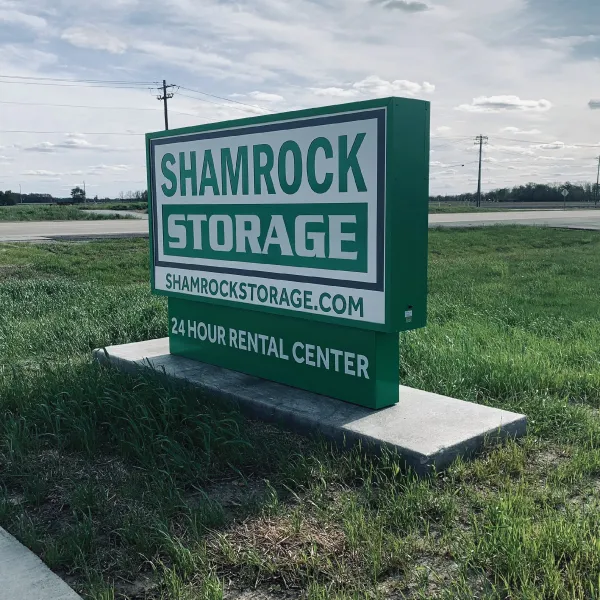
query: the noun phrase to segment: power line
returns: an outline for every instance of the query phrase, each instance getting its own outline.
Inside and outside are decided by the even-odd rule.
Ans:
[[[70,88],[75,87],[98,88],[123,89],[131,89],[142,90],[147,88],[152,89],[148,86],[139,86],[117,85],[92,84],[78,83],[73,84],[61,83],[49,83],[29,81],[10,81],[0,80],[0,83],[5,84],[31,85],[40,86],[66,87]]]
[[[451,136],[431,136],[432,141],[439,140],[443,141],[450,140],[455,140],[459,141],[464,140],[464,141],[473,139],[470,137],[472,136],[461,136],[457,137]]]
[[[536,141],[511,138],[507,138],[494,136],[494,139],[498,139],[498,140],[515,142],[528,144],[531,145],[551,145],[556,142],[542,141]],[[572,144],[564,144],[570,146],[586,148],[596,148],[600,147],[600,144],[579,144],[576,143]]]
[[[207,96],[231,103],[236,104],[254,109],[258,109],[263,110],[270,113],[273,113],[273,111],[258,105],[253,105],[224,97],[217,95],[188,88],[184,86],[179,86],[181,89],[198,94]]]
[[[24,106],[39,106],[69,108],[101,109],[120,110],[131,110],[138,111],[142,110],[147,111],[155,111],[162,110],[158,108],[140,107],[103,106],[84,105],[62,104],[27,102],[0,101],[0,104]],[[172,110],[172,112],[190,116],[197,116],[193,113],[183,112],[183,111]]]
[[[81,83],[92,83],[115,84],[142,85],[144,86],[148,84],[159,84],[155,81],[142,81],[120,80],[109,80],[87,79],[65,78],[30,76],[6,75],[0,75],[0,78],[4,78],[24,80],[48,81]]]
[[[191,99],[197,101],[211,104],[216,106],[229,108],[241,111],[248,115],[248,110],[238,107],[234,105],[227,105],[220,102],[217,102],[203,98],[199,98],[191,96],[187,94],[184,94],[180,92],[176,92],[177,95],[183,97]],[[253,107],[256,108],[258,107]]]
[[[219,106],[224,106],[222,103],[209,100],[203,98],[199,98],[192,96],[188,94],[180,93],[182,92],[178,91],[175,93],[179,96],[195,100],[201,102],[203,102]],[[233,108],[238,108],[236,107],[230,107]]]
[[[62,87],[77,87],[100,88],[123,89],[143,89],[157,84],[157,82],[147,81],[106,80],[86,79],[75,79],[27,76],[0,75],[0,83],[4,84],[27,85]]]
[[[48,131],[26,130],[0,130],[0,133],[7,133],[30,134],[60,134],[67,135],[74,133],[71,131]],[[76,132],[82,135],[103,135],[126,136],[144,136],[146,133],[128,132]]]

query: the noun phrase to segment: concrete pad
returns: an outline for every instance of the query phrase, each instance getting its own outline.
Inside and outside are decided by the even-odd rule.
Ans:
[[[360,442],[377,448],[386,447],[396,450],[417,473],[424,474],[433,468],[443,469],[459,456],[467,456],[482,447],[484,440],[522,436],[526,430],[526,416],[459,400],[411,388],[400,386],[400,402],[395,406],[377,411],[222,368],[169,354],[168,338],[158,339],[94,350],[94,357],[103,364],[110,364],[124,371],[135,372],[141,369],[152,369],[169,378],[194,385],[200,390],[234,402],[249,417],[278,423],[302,433],[319,433],[338,441]]]
[[[0,527],[0,600],[81,600],[81,597],[77,594],[63,581],[51,571],[44,564],[39,558]]]

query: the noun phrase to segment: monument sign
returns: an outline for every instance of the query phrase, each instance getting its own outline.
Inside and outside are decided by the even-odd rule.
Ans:
[[[170,352],[373,408],[387,407],[399,401],[399,332],[426,325],[429,143],[429,103],[417,100],[390,98],[252,118],[148,134],[147,145],[152,291],[168,296]]]

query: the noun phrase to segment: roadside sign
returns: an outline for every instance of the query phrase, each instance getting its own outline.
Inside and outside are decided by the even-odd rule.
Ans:
[[[561,192],[564,198],[566,198],[569,194],[569,190],[565,188],[563,188],[562,192]]]
[[[377,381],[397,381],[397,332],[422,327],[426,324],[429,136],[429,103],[415,100],[390,98],[147,134],[152,290],[169,297],[171,352],[176,353],[375,407],[397,401],[397,383],[376,399]],[[329,372],[329,377],[311,379],[311,368]],[[373,390],[351,391],[358,378]],[[393,345],[396,349],[384,359],[377,354]],[[384,364],[395,362],[392,375]],[[274,360],[289,361],[289,366],[270,362]],[[360,352],[361,344],[369,350],[369,355]],[[248,328],[231,327],[233,321]],[[326,343],[336,338],[337,347]]]

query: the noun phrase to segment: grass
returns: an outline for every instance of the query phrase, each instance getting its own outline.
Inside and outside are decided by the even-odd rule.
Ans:
[[[521,205],[518,209],[513,206],[506,207],[501,203],[495,206],[486,206],[478,208],[473,204],[455,204],[430,202],[429,207],[429,214],[469,213],[496,212],[526,211],[545,210],[564,210],[563,203],[556,203],[554,207],[550,207],[546,205],[541,208],[535,202],[530,206]],[[579,210],[588,210],[596,207],[592,204],[585,206],[581,205],[571,206],[567,204],[565,209],[574,211]]]
[[[148,205],[147,202],[141,202],[134,201],[130,202],[103,202],[88,204],[81,207],[84,210],[98,209],[113,210],[131,210],[147,212]]]
[[[58,220],[62,221],[69,220],[100,220],[120,218],[131,218],[122,215],[116,216],[108,216],[85,212],[79,208],[74,206],[48,205],[18,205],[14,206],[0,206],[0,222],[7,221],[51,221]]]
[[[92,364],[88,354],[93,347],[167,335],[165,301],[149,294],[145,240],[0,246],[0,523],[36,552],[86,598],[222,599],[252,588],[255,599],[354,599],[595,599],[600,596],[599,507],[600,473],[600,315],[598,311],[600,234],[591,232],[502,227],[481,230],[439,230],[430,233],[430,324],[426,329],[401,336],[401,376],[405,384],[528,413],[531,424],[527,438],[488,450],[476,460],[420,480],[403,471],[401,463],[392,453],[373,458],[358,449],[342,452],[317,439],[302,438],[242,418],[234,407],[149,377],[132,377]]]
[[[449,204],[438,204],[433,202],[429,204],[429,214],[438,214],[461,213],[497,212],[505,211],[510,209],[491,207],[486,207],[478,208],[472,204],[468,205],[462,204],[453,205]]]

